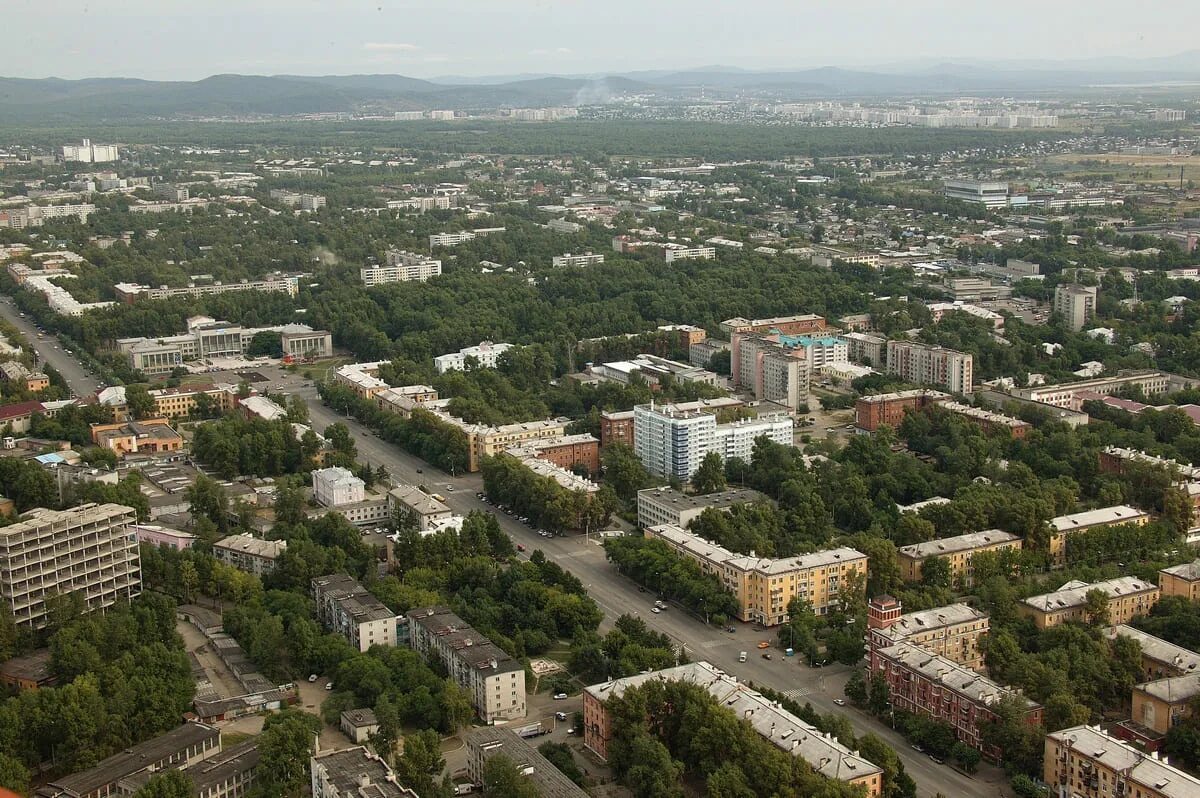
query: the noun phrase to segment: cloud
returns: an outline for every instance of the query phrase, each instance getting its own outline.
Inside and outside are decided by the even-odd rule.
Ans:
[[[362,45],[362,49],[377,52],[394,52],[411,51],[419,49],[417,45],[401,42],[367,42]]]
[[[573,54],[573,50],[571,48],[563,47],[549,49],[539,48],[528,51],[528,55],[538,57],[554,55],[569,55]]]

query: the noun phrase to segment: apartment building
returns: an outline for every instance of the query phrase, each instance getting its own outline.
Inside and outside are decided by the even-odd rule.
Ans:
[[[431,531],[441,523],[452,517],[453,513],[447,505],[416,487],[409,485],[399,485],[388,492],[388,502],[392,513],[405,517],[421,532]]]
[[[314,211],[327,206],[326,197],[319,195],[293,192],[285,189],[270,189],[269,196],[273,199],[277,200],[283,205],[305,211]]]
[[[311,474],[313,497],[323,507],[337,507],[365,501],[365,482],[340,465],[328,468],[315,470]]]
[[[1200,600],[1200,559],[1192,562],[1164,568],[1159,571],[1159,585],[1163,596],[1182,596],[1191,600]]]
[[[591,476],[600,472],[599,440],[587,433],[531,440],[509,448],[505,452],[521,459],[538,458],[567,471],[581,465]]]
[[[1056,286],[1053,301],[1053,311],[1061,316],[1066,324],[1074,331],[1080,331],[1096,317],[1098,290],[1095,286],[1085,286],[1077,284],[1061,284]]]
[[[868,630],[867,634],[869,666],[873,671],[878,668],[876,651],[901,643],[908,643],[977,672],[985,671],[983,653],[978,642],[989,632],[989,620],[987,615],[966,604],[958,603],[932,609],[903,613],[901,601],[891,596],[883,595],[871,599],[868,605]]]
[[[92,442],[101,448],[108,449],[116,453],[119,458],[134,454],[157,454],[181,451],[184,443],[182,436],[171,427],[166,419],[147,419],[145,420],[91,425],[91,434]]]
[[[418,254],[399,250],[391,250],[386,253],[386,264],[365,266],[360,269],[360,277],[364,286],[369,287],[387,283],[417,281],[421,282],[442,274],[442,261]]]
[[[687,349],[696,344],[704,342],[708,336],[704,328],[688,324],[671,324],[669,325],[661,325],[656,328],[656,332],[667,334],[671,339],[673,346],[680,349]]]
[[[684,363],[648,354],[642,354],[630,360],[608,362],[591,366],[586,373],[598,378],[629,384],[639,377],[652,387],[658,386],[669,379],[678,382],[697,382],[714,386],[719,384],[721,378],[714,373],[688,363]]]
[[[160,286],[156,288],[145,285],[121,282],[114,285],[114,291],[118,301],[128,304],[147,299],[166,299],[176,297],[197,297],[244,291],[273,292],[285,293],[294,298],[298,295],[300,276],[283,274],[276,272],[257,279],[247,279],[232,283],[216,281],[209,283],[190,283],[186,286],[178,287]]]
[[[973,303],[1009,299],[1012,295],[1012,288],[1005,284],[995,283],[990,279],[982,277],[946,277],[943,281],[943,291],[953,302],[966,302]]]
[[[612,443],[620,443],[633,447],[634,441],[635,411],[602,411],[600,421],[600,445],[602,449]]]
[[[848,332],[841,335],[847,344],[848,357],[851,362],[880,366],[884,365],[886,361],[886,347],[887,339],[881,336],[863,332]]]
[[[1004,327],[1004,317],[1000,314],[974,304],[959,302],[949,303],[945,302],[929,303],[927,307],[935,324],[948,314],[953,313],[961,313],[989,322],[997,332],[1002,332]]]
[[[1127,624],[1132,618],[1148,614],[1160,597],[1160,588],[1135,577],[1120,577],[1115,579],[1089,584],[1075,579],[1066,583],[1057,591],[1027,598],[1018,605],[1018,614],[1032,618],[1038,630],[1048,628],[1067,622],[1087,622],[1086,597],[1089,592],[1100,591],[1108,595],[1108,622],[1116,625]]]
[[[928,558],[936,557],[947,561],[952,583],[967,588],[974,586],[974,573],[971,561],[976,554],[985,551],[1020,550],[1023,546],[1023,540],[1020,536],[995,529],[978,532],[902,546],[897,551],[902,580],[914,582],[921,580],[923,565]]]
[[[497,756],[505,757],[514,764],[519,772],[535,786],[536,794],[544,798],[587,798],[589,794],[576,784],[551,763],[531,744],[508,728],[498,727],[486,727],[475,729],[466,734],[467,776],[472,784],[480,785],[484,783],[484,769],[488,761]]]
[[[33,509],[27,512],[16,523],[0,528],[0,598],[8,607],[17,626],[35,630],[45,627],[47,611],[45,597],[74,592],[82,598],[88,610],[102,609],[122,600],[131,600],[141,593],[140,561],[136,536],[129,528],[137,519],[133,508],[114,504],[83,504],[66,510]]]
[[[423,213],[433,210],[448,210],[451,206],[451,197],[447,195],[438,195],[434,196],[422,196],[388,201],[386,207],[390,210],[411,209]],[[400,114],[409,113],[417,114],[412,118],[421,119],[421,112],[397,112],[397,118]]]
[[[874,665],[870,677],[884,679],[889,688],[890,703],[893,708],[947,723],[952,726],[958,740],[982,752],[986,759],[995,763],[1002,761],[1003,751],[984,743],[983,730],[996,718],[991,706],[1010,696],[1019,698],[1025,707],[1024,720],[1031,726],[1040,725],[1042,717],[1042,706],[958,663],[909,642],[901,642],[873,652]]]
[[[1131,695],[1131,720],[1142,727],[1160,735],[1166,735],[1171,728],[1192,714],[1192,706],[1196,697],[1200,695],[1200,673],[1190,673],[1183,675],[1163,678],[1138,684],[1133,687]]]
[[[666,524],[644,528],[644,537],[664,543],[677,554],[697,563],[703,572],[715,574],[738,601],[738,619],[773,626],[788,621],[787,606],[794,596],[806,598],[817,615],[825,615],[838,601],[838,593],[853,574],[858,573],[865,577],[867,572],[867,556],[859,551],[845,547],[779,559],[774,559],[735,553],[677,526]]]
[[[471,241],[478,237],[500,232],[505,232],[506,228],[500,227],[496,228],[479,228],[469,231],[462,231],[455,233],[447,233],[433,234],[429,236],[429,245],[431,250],[436,247],[452,247],[464,242]]]
[[[681,260],[704,259],[715,259],[716,255],[715,247],[707,246],[690,247],[683,245],[676,244],[674,245],[664,245],[662,250],[665,263],[670,263]]]
[[[139,544],[143,543],[157,547],[164,547],[178,551],[182,551],[192,548],[198,539],[196,535],[168,527],[153,524],[135,523],[131,527]]]
[[[312,579],[312,588],[319,618],[325,626],[346,639],[361,652],[367,651],[372,645],[393,646],[397,645],[397,616],[354,579],[345,574],[333,574]]]
[[[1118,505],[1060,516],[1050,520],[1050,533],[1048,539],[1048,552],[1052,567],[1063,567],[1067,564],[1068,542],[1071,535],[1078,532],[1108,526],[1125,524],[1144,525],[1150,520],[1149,514],[1127,505]]]
[[[907,413],[922,410],[931,404],[949,401],[951,395],[938,391],[923,389],[915,389],[898,392],[865,396],[858,398],[855,403],[855,424],[861,429],[872,432],[884,425],[895,428],[900,424]]]
[[[93,143],[90,139],[84,138],[79,145],[63,145],[61,149],[63,160],[68,161],[87,163],[98,163],[111,162],[119,160],[119,149],[117,145]]]
[[[154,401],[154,411],[156,416],[171,420],[191,415],[201,401],[207,402],[215,412],[226,413],[232,411],[237,403],[237,386],[227,384],[153,389],[147,392]],[[199,399],[202,395],[207,397],[206,401]]]
[[[425,385],[411,385],[407,386],[391,387],[379,391],[373,394],[379,409],[397,413],[405,417],[409,415],[413,409],[438,400],[438,393],[433,387]]]
[[[439,374],[452,370],[462,371],[466,369],[468,357],[472,359],[478,368],[496,368],[500,355],[512,348],[513,344],[484,341],[478,345],[464,348],[455,353],[444,354],[434,358],[435,371]]]
[[[1013,438],[1021,439],[1025,437],[1033,427],[1028,422],[1000,413],[952,401],[948,401],[938,404],[945,411],[970,421],[988,432],[1000,431]]]
[[[592,265],[604,263],[604,253],[592,253],[591,251],[581,254],[575,254],[565,253],[560,256],[552,256],[552,266],[557,267],[586,267]]]
[[[886,371],[912,383],[935,386],[956,394],[970,394],[973,388],[973,355],[942,347],[906,340],[888,340],[886,347]]]
[[[634,450],[651,475],[689,480],[709,452],[716,452],[725,460],[738,457],[749,462],[755,440],[764,436],[780,445],[790,446],[793,441],[794,429],[791,419],[782,413],[761,415],[757,418],[718,424],[715,416],[701,403],[641,405],[634,408]]]
[[[686,494],[668,487],[642,489],[637,495],[638,525],[642,528],[667,524],[686,529],[693,520],[709,509],[727,511],[736,505],[766,502],[772,502],[767,496],[751,489],[733,489],[700,495]]]
[[[1200,522],[1200,468],[1169,459],[1157,457],[1137,450],[1110,446],[1099,452],[1100,470],[1105,473],[1124,474],[1131,463],[1167,471],[1172,477],[1176,487],[1191,507],[1190,525],[1195,528]]]
[[[738,353],[737,361],[731,360],[733,385],[750,390],[756,399],[776,402],[794,410],[807,400],[813,373],[818,370],[848,363],[848,343],[838,336],[795,335],[734,332],[736,346],[731,348]]]
[[[218,560],[239,570],[261,577],[274,570],[277,559],[287,550],[287,541],[281,540],[274,541],[258,538],[248,534],[236,534],[225,537],[213,544],[213,556]]]
[[[17,361],[5,361],[0,363],[0,377],[6,382],[15,386],[19,389],[31,392],[37,392],[49,388],[50,382],[47,374],[40,372],[36,372]]]
[[[826,330],[827,326],[825,317],[814,314],[797,314],[789,316],[752,319],[737,317],[724,320],[719,325],[721,330],[731,335],[735,332],[776,332],[793,335],[820,333]]]
[[[37,789],[34,794],[39,798],[104,798],[111,796],[132,794],[150,776],[168,769],[185,770],[191,777],[193,768],[219,755],[222,751],[219,729],[204,723],[188,722],[160,735],[130,747],[101,761],[94,767],[52,780]],[[243,784],[252,776],[252,768],[244,777]]]
[[[844,746],[833,737],[820,731],[705,660],[653,672],[649,672],[586,687],[583,694],[584,745],[603,760],[608,760],[613,721],[606,705],[610,698],[623,695],[627,690],[653,682],[683,682],[699,686],[735,716],[750,723],[758,734],[780,749],[804,760],[818,773],[828,778],[863,787],[865,796],[876,798],[882,793],[882,772],[880,768]]]
[[[333,380],[335,384],[349,388],[362,398],[369,398],[379,392],[389,388],[388,383],[378,378],[379,368],[390,361],[378,361],[349,364],[340,367],[334,371]]]
[[[1107,627],[1103,632],[1104,636],[1112,640],[1121,637],[1137,642],[1140,648],[1143,679],[1148,681],[1200,673],[1200,654],[1125,624]]]
[[[449,676],[471,695],[473,703],[481,720],[488,724],[524,718],[526,714],[526,700],[524,666],[470,626],[444,605],[412,609],[407,614],[411,647],[418,652],[437,658],[449,672]]]
[[[1131,744],[1110,736],[1099,727],[1078,726],[1048,733],[1045,740],[1043,777],[1056,798],[1193,798],[1200,793],[1200,778],[1170,765],[1156,754],[1147,753]]]
[[[310,758],[310,788],[312,798],[419,798],[416,792],[400,784],[395,774],[385,760],[361,746],[318,752]]]
[[[828,269],[836,262],[842,262],[854,265],[863,265],[872,268],[878,268],[881,261],[879,254],[858,251],[837,247],[814,245],[810,247],[812,254],[812,264]]]

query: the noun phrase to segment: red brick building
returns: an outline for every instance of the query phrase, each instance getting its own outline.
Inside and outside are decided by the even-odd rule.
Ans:
[[[525,448],[536,449],[536,456],[569,471],[575,465],[584,465],[590,474],[598,474],[600,469],[599,441],[590,434],[580,434],[536,441],[525,444]]]
[[[631,447],[634,443],[634,410],[614,411],[601,413],[600,424],[600,438],[599,445],[601,449],[612,443],[623,443]]]
[[[898,426],[907,412],[922,410],[933,403],[948,401],[950,396],[942,392],[923,389],[916,389],[893,393],[873,395],[859,398],[855,403],[856,425],[861,429],[873,432],[883,425],[894,427]]]

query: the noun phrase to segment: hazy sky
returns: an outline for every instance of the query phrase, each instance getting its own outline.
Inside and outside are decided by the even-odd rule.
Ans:
[[[130,76],[157,79],[195,79],[216,73],[271,74],[397,73],[415,76],[608,72],[721,64],[752,68],[874,64],[918,58],[1083,58],[1114,55],[1135,57],[1169,55],[1197,47],[1198,0],[1146,0],[1133,4],[1111,0],[481,0],[19,0],[3,0],[5,36],[0,55],[0,75],[26,77]]]

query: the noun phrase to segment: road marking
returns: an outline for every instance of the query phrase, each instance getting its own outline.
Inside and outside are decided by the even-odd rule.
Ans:
[[[712,649],[731,641],[721,638],[717,639],[710,639],[699,643],[700,647],[708,649]]]
[[[816,692],[816,688],[810,687],[798,688],[785,691],[782,694],[787,698],[793,701],[798,701],[803,698]]]

